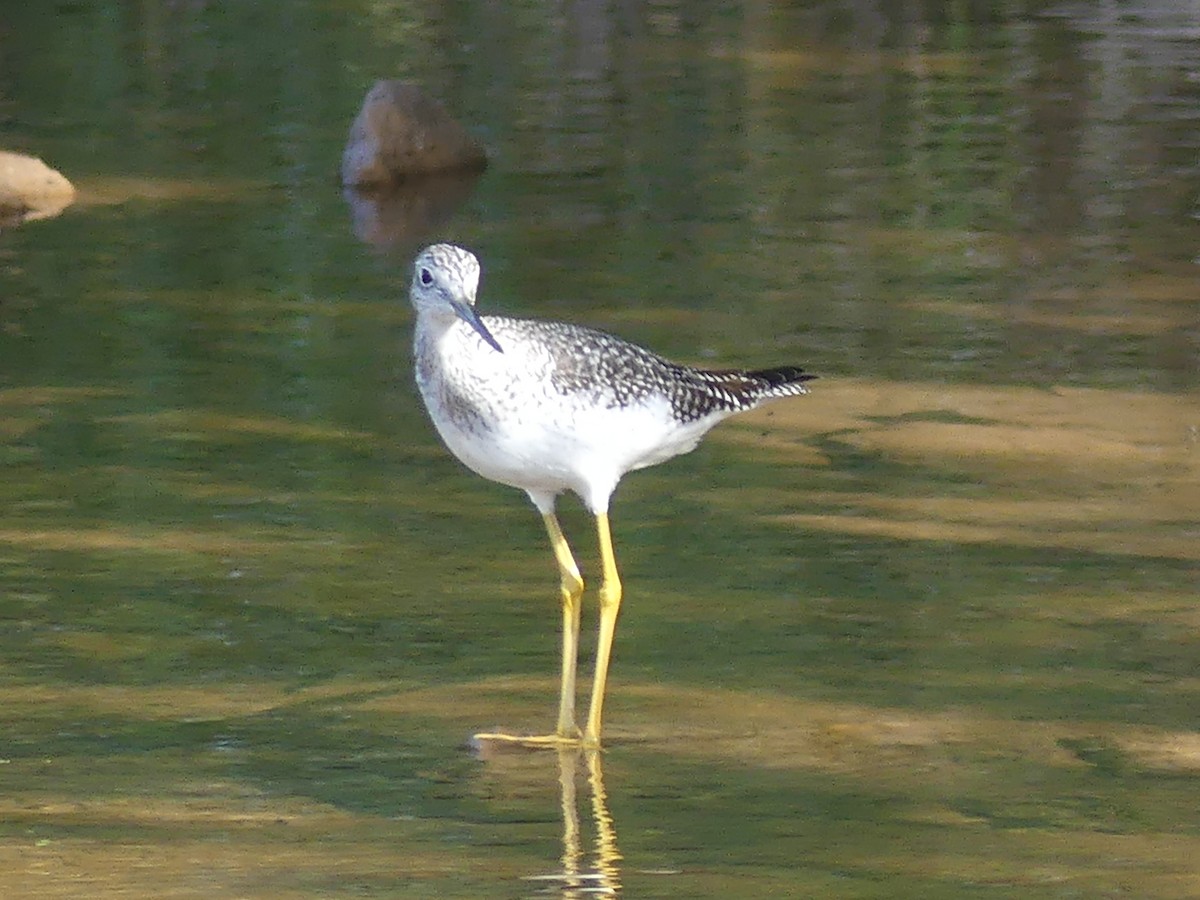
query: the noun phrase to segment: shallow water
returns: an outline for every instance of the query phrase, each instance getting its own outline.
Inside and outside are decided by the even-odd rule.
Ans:
[[[1188,5],[956,4],[946,11],[864,4],[441,5],[306,3],[33,5],[0,11],[2,143],[42,156],[81,188],[67,214],[0,235],[0,895],[22,897],[586,897],[1191,897],[1200,893],[1200,614],[1200,415],[1196,16]],[[484,261],[480,308],[589,322],[690,362],[721,366],[798,362],[821,375],[809,397],[777,403],[719,427],[694,454],[628,477],[614,501],[614,534],[626,586],[601,757],[468,750],[471,733],[495,727],[544,731],[553,722],[558,651],[555,570],[538,519],[522,495],[464,472],[439,445],[411,385],[406,269],[416,247],[444,237],[472,246]],[[488,142],[494,164],[476,184],[446,184],[386,212],[351,208],[333,182],[345,130],[374,78],[418,78]],[[570,501],[562,517],[588,577],[597,569],[591,521]]]

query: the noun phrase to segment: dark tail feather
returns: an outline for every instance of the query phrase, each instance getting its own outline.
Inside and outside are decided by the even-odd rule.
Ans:
[[[744,373],[745,377],[763,384],[765,388],[763,396],[784,396],[808,391],[802,384],[818,377],[807,373],[802,368],[793,366],[781,366],[767,369],[748,371]]]
[[[752,408],[762,400],[808,393],[804,383],[817,377],[796,366],[783,366],[760,370],[690,370],[691,375],[702,388],[703,402],[698,402],[697,409],[706,413],[710,408],[741,410]]]

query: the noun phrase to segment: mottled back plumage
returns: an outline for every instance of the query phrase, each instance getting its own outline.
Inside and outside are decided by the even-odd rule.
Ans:
[[[790,366],[759,370],[708,370],[677,364],[625,340],[591,328],[559,322],[484,316],[482,321],[494,331],[518,330],[548,347],[555,365],[548,375],[559,394],[610,407],[624,407],[659,394],[670,401],[672,414],[681,423],[690,423],[715,412],[736,412],[750,409],[766,399],[807,393],[804,383],[815,378],[800,368]]]

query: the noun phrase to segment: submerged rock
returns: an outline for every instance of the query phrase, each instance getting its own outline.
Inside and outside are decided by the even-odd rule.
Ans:
[[[55,216],[74,201],[77,192],[69,180],[37,158],[7,151],[0,151],[0,226],[17,224],[23,221]]]
[[[480,170],[486,167],[487,157],[482,144],[451,116],[439,102],[429,97],[414,83],[397,80],[383,80],[376,83],[367,94],[362,107],[351,128],[348,141],[343,154],[341,172],[344,186],[369,187],[391,184],[413,175],[458,170]]]

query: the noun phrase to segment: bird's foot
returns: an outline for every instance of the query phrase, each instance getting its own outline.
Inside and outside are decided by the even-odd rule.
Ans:
[[[472,740],[476,745],[491,743],[509,744],[531,749],[559,749],[576,748],[595,745],[589,744],[578,734],[519,735],[497,732],[483,732],[473,735]]]

